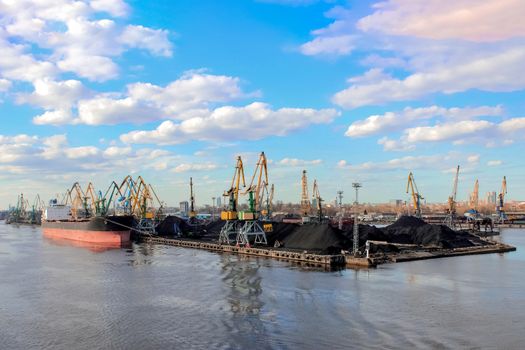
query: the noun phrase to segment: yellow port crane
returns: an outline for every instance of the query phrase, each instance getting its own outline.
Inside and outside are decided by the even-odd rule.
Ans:
[[[257,219],[259,213],[263,210],[262,205],[262,200],[264,188],[264,184],[268,184],[268,179],[267,160],[264,152],[262,152],[259,157],[258,161],[257,161],[255,170],[248,187],[244,193],[249,195],[249,210],[252,215],[242,219]]]
[[[261,201],[265,203],[265,208],[261,210],[261,216],[262,216],[266,219],[270,219],[273,208],[274,187],[274,183],[268,189],[268,184],[264,182],[263,187],[264,187],[263,196],[264,199]]]
[[[301,204],[302,216],[304,217],[308,217],[311,211],[311,204],[309,199],[308,188],[307,175],[307,171],[303,170],[301,183],[302,183]]]
[[[322,201],[323,201],[320,195],[318,184],[316,179],[314,179],[312,195],[314,200],[315,200],[316,208],[318,217],[318,221],[321,222],[323,221],[322,205]]]
[[[424,199],[419,192],[418,188],[416,183],[412,172],[410,172],[408,176],[407,186],[406,189],[406,193],[409,193],[409,190],[411,190],[411,194],[413,202],[416,217],[421,218],[422,214],[421,207],[421,200]]]
[[[79,215],[78,210],[80,206],[83,211],[84,216],[89,216],[89,207],[87,201],[88,198],[83,191],[79,183],[75,182],[72,186],[66,193],[66,200],[65,204],[71,203],[71,213],[73,218],[78,219]]]
[[[239,194],[241,187],[246,187],[243,163],[241,157],[238,156],[230,188],[224,192],[223,196],[228,198],[228,205],[227,210],[222,210],[220,218],[225,222],[220,232],[219,239],[219,244],[229,244],[232,238],[231,235],[236,235],[239,228],[237,227],[238,215],[237,211]]]
[[[230,189],[224,192],[223,196],[229,198],[227,210],[221,212],[221,220],[225,220],[228,221],[237,219],[237,214],[238,200],[241,183],[243,188],[246,187],[243,163],[240,155],[237,159],[235,170]]]

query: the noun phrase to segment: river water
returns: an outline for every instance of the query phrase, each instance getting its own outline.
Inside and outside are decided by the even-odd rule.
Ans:
[[[458,257],[384,265],[372,270],[346,270],[330,272],[296,266],[286,262],[257,258],[250,258],[175,247],[133,244],[128,248],[99,251],[42,238],[40,227],[6,225],[0,221],[0,349],[246,349],[251,348],[264,349],[417,348],[454,349],[463,348],[523,349],[525,341],[525,230],[505,230],[499,239],[516,246],[519,250],[510,253]]]

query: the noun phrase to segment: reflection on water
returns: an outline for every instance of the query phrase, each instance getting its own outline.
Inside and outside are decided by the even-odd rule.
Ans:
[[[131,247],[131,242],[125,243],[97,243],[87,242],[72,240],[61,238],[44,236],[43,238],[46,242],[60,246],[67,246],[72,247],[83,248],[88,250],[94,252],[100,253],[108,250],[126,248]]]
[[[327,271],[286,262],[157,245],[136,244],[123,248],[99,251],[43,239],[39,227],[7,226],[0,222],[0,339],[3,349],[163,349],[167,348],[228,349],[264,348],[290,349],[359,348],[522,348],[525,305],[523,294],[525,287],[525,231],[504,231],[499,239],[518,246],[518,251],[511,253],[458,257],[380,266],[376,269]]]

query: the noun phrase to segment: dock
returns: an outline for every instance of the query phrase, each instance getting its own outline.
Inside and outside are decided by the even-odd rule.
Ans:
[[[138,234],[137,237],[140,241],[147,243],[159,244],[212,251],[262,257],[304,263],[318,266],[322,265],[330,267],[341,267],[346,266],[346,260],[344,254],[327,255],[287,250],[278,248],[262,247],[245,247],[222,244],[206,241],[202,241],[190,239],[170,238],[155,236],[151,236],[143,234]]]
[[[458,256],[480,254],[503,253],[515,251],[516,247],[501,243],[496,243],[486,246],[477,246],[471,247],[450,249],[436,248],[428,248],[415,246],[410,249],[397,253],[386,253],[374,255],[368,258],[364,257],[355,257],[349,254],[320,254],[304,251],[290,250],[281,248],[265,247],[246,247],[222,244],[211,241],[203,241],[194,239],[161,237],[143,234],[135,234],[135,238],[142,242],[153,244],[167,245],[195,249],[199,249],[217,252],[269,258],[298,263],[305,266],[310,266],[323,267],[327,269],[342,268],[346,267],[351,268],[372,268],[385,263],[395,263]]]

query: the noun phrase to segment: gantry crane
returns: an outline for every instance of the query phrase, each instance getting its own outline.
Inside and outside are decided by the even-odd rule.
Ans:
[[[313,188],[312,195],[315,202],[317,213],[319,223],[323,222],[322,204],[322,200],[323,201],[320,195],[318,184],[317,185],[317,180],[315,179],[313,184]]]
[[[248,188],[244,193],[249,195],[249,211],[239,212],[237,219],[244,220],[236,239],[238,245],[250,246],[251,242],[258,244],[267,244],[267,241],[265,231],[271,231],[274,227],[270,224],[265,224],[265,229],[262,228],[259,223],[260,215],[263,209],[262,202],[265,184],[268,183],[268,178],[267,161],[265,153],[261,152]]]
[[[408,176],[407,186],[406,189],[406,193],[409,193],[410,188],[416,217],[421,218],[422,214],[421,207],[421,200],[424,199],[419,192],[418,188],[416,183],[412,172],[410,172]]]
[[[221,220],[225,221],[220,233],[219,239],[219,243],[224,243],[229,244],[231,240],[231,235],[237,234],[237,221],[238,219],[237,214],[238,200],[241,184],[243,188],[246,187],[243,163],[241,157],[238,155],[232,182],[230,188],[224,192],[223,196],[228,198],[228,209],[221,212]]]
[[[306,217],[307,218],[308,218],[310,214],[311,210],[311,205],[308,192],[307,171],[303,169],[301,184],[302,182],[301,203],[301,208],[303,220],[304,222]]]
[[[498,219],[500,223],[504,223],[504,222],[507,218],[507,216],[504,209],[504,200],[505,196],[507,193],[507,187],[506,176],[503,177],[503,178],[500,192],[498,196],[498,205],[496,208],[496,210],[498,214]]]
[[[459,174],[460,166],[458,165],[456,170],[456,174],[454,180],[453,186],[453,190],[451,196],[449,196],[448,201],[448,211],[447,216],[445,219],[445,224],[449,226],[450,228],[454,228],[455,224],[456,214],[456,202],[457,190]]]

